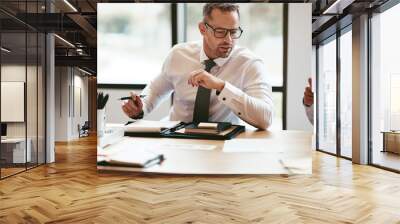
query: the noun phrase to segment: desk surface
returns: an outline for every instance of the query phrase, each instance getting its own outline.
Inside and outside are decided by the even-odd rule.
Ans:
[[[238,139],[254,139],[254,142],[248,141],[248,149],[243,148],[240,152],[226,152],[224,149],[228,141],[208,140],[174,139],[168,138],[147,138],[125,137],[119,142],[122,144],[132,146],[131,150],[140,145],[145,145],[149,147],[154,146],[152,151],[164,154],[166,160],[161,164],[144,169],[121,167],[97,166],[99,171],[109,170],[118,171],[127,171],[157,173],[172,174],[310,174],[312,169],[311,148],[311,133],[300,131],[276,131],[276,132],[248,130],[238,136]],[[251,152],[253,147],[260,148],[259,144],[265,144],[265,151]],[[100,154],[113,149],[113,145],[102,149],[98,149]],[[215,146],[212,150],[194,149],[203,146]],[[102,158],[99,154],[98,159]]]
[[[17,143],[24,142],[25,140],[25,138],[3,138],[5,139],[1,139],[1,143]],[[28,138],[27,140],[29,141],[30,139]]]

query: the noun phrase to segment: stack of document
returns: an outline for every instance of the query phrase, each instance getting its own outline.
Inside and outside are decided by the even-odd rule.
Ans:
[[[117,143],[112,146],[112,150],[108,151],[107,147],[102,149],[98,150],[98,165],[113,166],[125,166],[143,168],[149,167],[156,164],[160,164],[165,158],[164,158],[163,154],[156,153],[148,149],[145,145],[141,144],[134,145],[129,139],[123,139],[121,142]]]
[[[125,126],[125,132],[130,133],[159,133],[164,130],[167,129],[174,127],[180,123],[179,121],[158,121],[142,120],[138,120],[134,122]]]

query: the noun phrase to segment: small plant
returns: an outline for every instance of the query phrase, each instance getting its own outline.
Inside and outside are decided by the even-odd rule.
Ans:
[[[107,94],[104,95],[103,92],[99,92],[97,96],[97,109],[100,109],[98,110],[104,109],[109,98],[109,95]]]

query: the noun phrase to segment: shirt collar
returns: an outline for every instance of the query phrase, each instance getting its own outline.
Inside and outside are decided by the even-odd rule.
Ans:
[[[230,58],[234,49],[236,48],[234,46],[228,57],[224,58],[218,58],[214,59],[214,62],[219,66],[217,67],[222,67]],[[209,59],[207,55],[205,53],[204,48],[202,43],[201,42],[200,59],[200,63],[203,63],[204,61]]]

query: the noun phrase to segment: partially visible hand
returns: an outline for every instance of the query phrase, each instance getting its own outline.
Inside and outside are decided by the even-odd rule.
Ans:
[[[215,89],[218,91],[222,91],[225,85],[225,81],[222,80],[203,70],[196,70],[190,74],[188,81],[188,84],[193,86],[194,87],[202,86],[202,87],[210,89]]]
[[[303,100],[304,104],[309,107],[309,106],[313,105],[314,101],[314,93],[312,91],[312,80],[310,77],[308,80],[309,86],[305,88]]]
[[[131,95],[131,99],[128,100],[123,103],[122,108],[124,112],[128,117],[133,118],[137,117],[139,115],[143,112],[143,104],[141,100],[140,96],[137,95],[131,92],[130,95]]]

